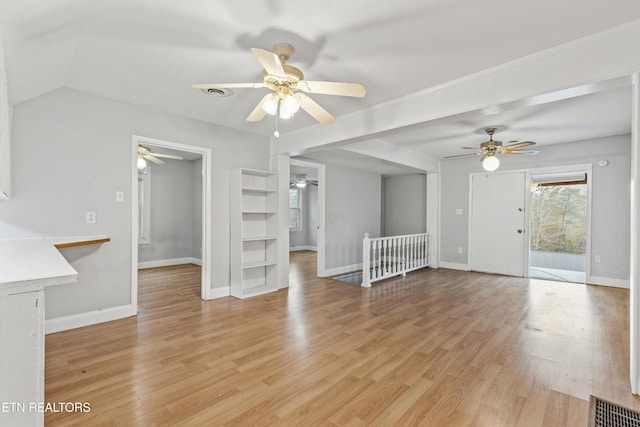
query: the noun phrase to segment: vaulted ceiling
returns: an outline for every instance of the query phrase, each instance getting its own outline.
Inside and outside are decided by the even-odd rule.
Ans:
[[[257,124],[245,120],[267,89],[236,89],[230,97],[215,97],[189,87],[193,83],[261,82],[261,67],[249,48],[271,49],[274,43],[285,42],[295,45],[295,52],[289,63],[302,69],[307,79],[360,82],[368,89],[365,99],[313,94],[313,98],[341,121],[342,117],[512,61],[640,18],[640,2],[629,0],[455,0],[400,1],[356,0],[268,0],[193,0],[186,2],[166,0],[0,0],[0,26],[6,62],[10,101],[14,105],[64,86],[154,109],[230,127],[269,137],[275,125],[270,117]],[[624,86],[582,97],[581,102],[567,100],[524,110],[516,108],[490,120],[475,114],[386,133],[383,140],[437,158],[460,153],[458,147],[486,140],[476,132],[488,125],[509,125],[505,139],[550,139],[542,130],[553,131],[553,143],[626,132],[630,125],[630,95]],[[293,119],[279,123],[282,134],[316,124],[313,119],[300,111]],[[330,150],[316,156],[337,156]],[[591,120],[588,130],[583,125],[587,116]]]

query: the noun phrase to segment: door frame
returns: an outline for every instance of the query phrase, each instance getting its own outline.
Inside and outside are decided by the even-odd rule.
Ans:
[[[530,213],[531,199],[529,191],[532,182],[531,177],[532,174],[544,174],[586,171],[587,176],[587,232],[585,274],[585,283],[591,282],[591,233],[592,201],[592,173],[593,165],[589,163],[587,164],[561,165],[556,166],[522,169],[504,170],[500,170],[492,172],[478,172],[469,174],[469,202],[468,237],[467,248],[471,249],[471,237],[473,176],[488,174],[525,173],[525,210],[525,223],[524,254],[523,265],[525,274],[524,278],[529,278],[529,261],[531,217]],[[470,252],[466,255],[470,257]],[[469,261],[466,263],[470,266]]]
[[[565,165],[548,167],[534,168],[528,170],[526,181],[527,189],[530,189],[532,182],[531,175],[560,173],[585,172],[587,176],[587,224],[586,237],[585,260],[585,283],[591,283],[591,229],[592,207],[592,176],[593,164],[577,164],[575,165]],[[531,226],[531,214],[530,210],[531,198],[530,195],[527,199],[526,213],[527,227],[529,230]],[[530,246],[530,234],[529,234],[526,251],[527,261],[526,269],[527,275],[524,277],[529,277],[529,267],[528,263]]]
[[[289,157],[289,165],[294,165],[306,167],[318,170],[318,205],[317,209],[318,219],[317,242],[317,277],[326,277],[327,275],[325,265],[325,220],[326,184],[326,167],[324,164],[312,162],[311,161]]]
[[[132,135],[131,154],[131,168],[132,172],[131,189],[132,200],[131,217],[131,258],[132,262],[131,279],[131,305],[135,315],[138,311],[138,209],[137,205],[138,193],[137,145],[143,144],[155,147],[177,150],[199,154],[202,156],[202,251],[201,298],[206,300],[211,299],[211,279],[212,275],[211,264],[212,243],[211,236],[211,198],[212,152],[210,148],[201,147],[136,135]]]

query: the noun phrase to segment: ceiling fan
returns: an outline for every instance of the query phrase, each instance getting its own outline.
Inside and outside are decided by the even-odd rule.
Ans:
[[[491,127],[484,130],[489,135],[490,139],[480,144],[480,147],[461,147],[464,149],[473,150],[477,153],[449,156],[444,157],[447,158],[463,157],[476,156],[482,156],[480,160],[483,164],[483,168],[488,171],[493,171],[497,169],[500,163],[497,154],[526,154],[533,155],[538,154],[540,150],[521,150],[519,149],[537,144],[532,141],[525,141],[503,146],[501,141],[497,141],[493,140],[493,136],[498,128]]]
[[[284,119],[290,118],[301,108],[319,122],[323,124],[332,123],[336,118],[305,94],[321,94],[356,97],[364,97],[366,92],[364,86],[358,83],[315,81],[305,80],[302,72],[297,68],[285,63],[294,52],[294,47],[286,43],[278,43],[273,46],[273,52],[257,48],[251,49],[263,68],[262,82],[256,83],[193,84],[192,88],[203,89],[249,88],[267,88],[273,90],[263,98],[245,120],[252,122],[260,121],[268,114]]]
[[[137,165],[139,170],[144,170],[146,167],[146,161],[148,160],[156,164],[162,164],[165,162],[159,158],[162,158],[179,160],[183,160],[183,157],[176,155],[157,153],[152,152],[148,147],[142,145],[138,145],[137,149],[138,155]]]
[[[304,188],[308,184],[317,186],[319,181],[315,180],[311,180],[307,179],[307,175],[305,174],[295,174],[295,179],[291,179],[290,184],[290,188],[294,188],[295,187],[300,188]]]

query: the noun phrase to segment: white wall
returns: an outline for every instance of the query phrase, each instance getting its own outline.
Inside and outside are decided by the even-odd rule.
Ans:
[[[629,280],[630,255],[630,134],[604,138],[542,147],[541,153],[535,156],[502,156],[500,170],[527,169],[566,165],[593,164],[592,185],[591,252],[593,256],[597,254],[601,256],[601,263],[591,262],[591,276]],[[441,261],[466,265],[468,260],[469,173],[482,172],[481,164],[476,157],[446,160],[441,162]],[[607,167],[597,166],[598,160],[606,159],[610,162]],[[463,208],[463,215],[454,215],[457,208]],[[463,247],[463,254],[457,254],[457,247]]]
[[[200,219],[197,223],[196,211],[201,209],[202,204],[201,183],[201,173],[195,174],[194,170],[201,171],[201,161],[177,160],[167,160],[161,165],[150,165],[151,192],[150,197],[150,243],[138,245],[138,262],[170,260],[181,258],[200,258],[200,246],[197,246],[196,238],[201,242],[201,211]],[[200,185],[196,189],[196,174]]]
[[[192,179],[192,191],[194,195],[194,204],[192,226],[192,233],[193,235],[191,256],[196,259],[202,260],[202,234],[203,216],[202,207],[203,203],[202,198],[202,181],[203,177],[202,164],[202,157],[193,161],[193,165],[192,170],[193,174]]]
[[[302,223],[302,229],[297,231],[290,231],[290,240],[289,244],[291,248],[304,248],[317,247],[318,206],[318,195],[317,186],[313,185],[308,185],[301,189]]]
[[[380,214],[381,210],[381,175],[340,166],[327,164],[326,168],[325,259],[325,268],[329,271],[329,275],[337,274],[342,270],[362,263],[362,241],[364,233],[369,233],[371,237],[379,237],[381,228]]]
[[[392,236],[422,233],[426,232],[426,175],[422,174],[416,174],[412,175],[396,176],[383,177],[383,197],[384,201],[383,214],[383,235],[388,236]]]
[[[212,288],[229,287],[229,170],[241,167],[267,170],[269,166],[268,141],[257,136],[68,89],[60,89],[14,106],[13,131],[13,200],[0,202],[0,221],[9,224],[11,229],[48,236],[58,236],[107,234],[112,241],[103,245],[64,249],[63,253],[79,273],[79,282],[46,290],[46,318],[66,316],[130,304],[131,284],[131,225],[132,204],[130,192],[133,171],[132,162],[132,134],[213,149],[211,194],[212,206]],[[84,213],[89,210],[97,211],[97,224],[85,224]],[[115,203],[115,191],[125,191],[125,203]]]

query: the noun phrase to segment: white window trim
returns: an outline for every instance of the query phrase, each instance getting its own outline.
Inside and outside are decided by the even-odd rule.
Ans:
[[[302,231],[303,229],[302,216],[302,190],[303,189],[295,187],[297,188],[291,188],[288,190],[296,190],[298,193],[298,206],[297,208],[293,208],[289,207],[289,212],[293,209],[297,209],[298,211],[298,227],[293,227],[289,226],[289,231]]]

